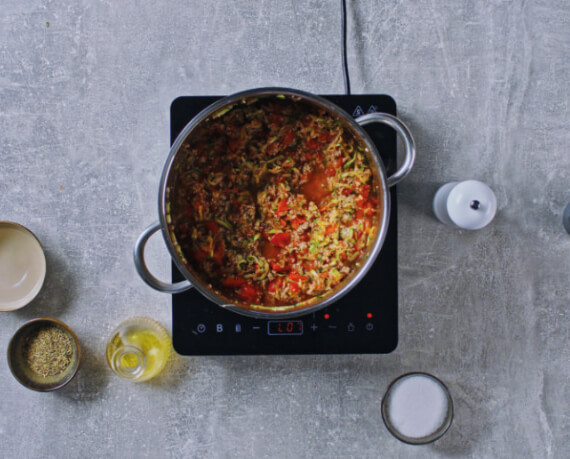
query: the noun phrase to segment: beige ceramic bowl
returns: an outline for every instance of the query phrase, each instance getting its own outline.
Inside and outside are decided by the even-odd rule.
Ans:
[[[46,271],[46,260],[41,244],[34,234],[24,227],[16,223],[4,221],[0,221],[0,311],[12,311],[20,308],[31,302],[39,292],[44,282]]]

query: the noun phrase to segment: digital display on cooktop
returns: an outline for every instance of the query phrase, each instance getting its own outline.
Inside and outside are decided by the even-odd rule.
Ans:
[[[260,355],[283,354],[344,354],[389,353],[396,349],[398,338],[397,219],[396,190],[393,186],[390,190],[391,208],[389,227],[384,244],[376,261],[364,278],[349,292],[333,304],[319,311],[288,320],[258,319],[244,316],[212,303],[193,288],[173,296],[173,346],[180,355]],[[342,108],[354,117],[373,112],[396,114],[396,105],[391,97],[383,95],[330,95],[325,97]],[[171,143],[191,119],[203,109],[220,98],[219,96],[191,96],[178,98],[171,104]],[[365,129],[377,147],[386,168],[388,176],[396,170],[396,134],[391,128],[381,125],[367,125]],[[172,263],[172,280],[176,282],[184,278]]]
[[[287,321],[276,321],[268,320],[268,335],[275,335],[279,336],[290,335],[303,335],[303,323],[301,320]]]

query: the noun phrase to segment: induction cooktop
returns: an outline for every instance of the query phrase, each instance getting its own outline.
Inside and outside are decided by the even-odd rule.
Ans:
[[[227,310],[211,302],[193,288],[172,296],[173,326],[173,346],[179,354],[189,356],[224,355],[335,354],[383,354],[392,352],[397,347],[398,335],[397,221],[396,186],[390,189],[391,209],[389,228],[383,247],[374,264],[366,275],[349,293],[333,304],[317,312],[287,320],[268,320],[251,318]],[[366,95],[323,95],[355,118],[367,113],[382,112],[396,115],[396,102],[387,95],[370,94]],[[204,108],[217,100],[222,96],[186,96],[175,99],[171,105],[171,144],[187,123]],[[377,124],[364,127],[379,150],[389,177],[396,169],[396,133],[389,127]],[[172,278],[174,282],[182,280],[182,275],[172,263]]]

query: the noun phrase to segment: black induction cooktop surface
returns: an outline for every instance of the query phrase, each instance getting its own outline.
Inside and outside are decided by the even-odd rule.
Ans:
[[[398,339],[397,229],[396,190],[394,186],[391,190],[391,211],[389,229],[382,249],[376,261],[365,277],[348,293],[334,304],[315,313],[287,320],[266,320],[249,318],[224,309],[209,301],[194,289],[173,296],[173,346],[180,355],[252,355],[275,354],[351,354],[390,353],[396,348]],[[354,117],[373,112],[396,114],[396,104],[389,95],[333,95],[323,96],[339,106]],[[203,109],[217,100],[221,96],[189,96],[176,98],[171,105],[171,144],[191,119]],[[376,124],[365,127],[378,149],[386,167],[388,176],[396,170],[396,134],[391,128]],[[172,280],[178,281],[183,279],[173,262],[172,267]]]

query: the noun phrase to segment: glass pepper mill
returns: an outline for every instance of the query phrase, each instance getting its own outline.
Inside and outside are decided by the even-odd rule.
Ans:
[[[107,344],[106,355],[108,363],[113,372],[122,378],[138,382],[148,380],[154,377],[162,371],[167,362],[171,352],[172,345],[170,336],[163,326],[156,321],[146,317],[134,317],[124,321],[113,331]]]

